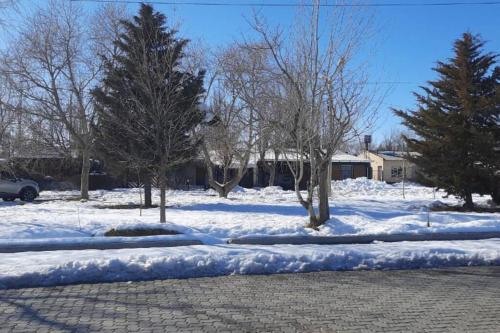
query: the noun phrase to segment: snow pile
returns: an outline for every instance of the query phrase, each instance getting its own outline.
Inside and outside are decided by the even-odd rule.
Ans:
[[[369,179],[365,177],[360,177],[362,178],[339,180],[341,181],[332,181],[331,184],[332,192],[334,196],[346,196],[350,197],[367,196],[380,196],[396,198],[401,198],[403,193],[403,188],[404,188],[406,196],[415,197],[427,197],[434,196],[434,189],[410,182],[390,184],[380,181]]]
[[[72,283],[93,282],[131,281],[157,279],[198,277],[237,274],[261,274],[303,272],[327,270],[390,269],[475,265],[500,265],[500,239],[483,241],[391,243],[385,244],[321,246],[315,245],[300,246],[284,245],[270,247],[221,245],[217,246],[196,246],[173,248],[97,251],[93,250],[26,253],[9,254],[0,260],[0,288],[47,286]]]
[[[269,186],[261,189],[262,194],[263,193],[270,194],[274,194],[283,192],[283,188],[280,186]]]
[[[366,194],[371,194],[378,193],[387,189],[388,188],[393,188],[393,186],[388,184],[384,182],[368,179],[365,176],[360,178],[352,179],[347,179],[336,181],[332,181],[332,189],[334,192],[347,193],[354,193],[354,192]]]

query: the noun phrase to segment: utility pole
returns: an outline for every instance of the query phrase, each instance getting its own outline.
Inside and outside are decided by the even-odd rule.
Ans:
[[[403,187],[403,199],[405,199],[405,186],[406,170],[406,161],[407,160],[403,159],[403,179],[402,183]]]

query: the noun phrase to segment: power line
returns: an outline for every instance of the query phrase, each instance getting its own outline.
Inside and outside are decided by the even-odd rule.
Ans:
[[[189,6],[212,6],[251,7],[297,7],[302,6],[311,7],[315,4],[283,3],[253,2],[242,2],[242,3],[227,1],[213,1],[209,2],[191,1],[184,2],[174,1],[158,1],[122,0],[69,0],[73,2],[113,3],[136,4],[144,3],[164,5],[174,5],[178,6],[182,5]],[[459,6],[483,6],[500,5],[500,1],[458,1],[453,2],[443,2],[421,3],[413,2],[401,3],[369,3],[339,4],[332,4],[324,3],[318,5],[322,7],[430,7]]]
[[[364,84],[373,85],[416,85],[421,84],[421,83],[406,81],[369,81],[364,83]]]

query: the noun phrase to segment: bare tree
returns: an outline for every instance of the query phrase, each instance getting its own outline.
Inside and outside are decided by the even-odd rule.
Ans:
[[[17,0],[0,0],[0,26],[5,27],[7,25],[3,15],[10,10],[17,10],[19,1]]]
[[[274,124],[286,139],[282,141],[283,146],[281,150],[294,177],[296,194],[301,205],[309,212],[309,227],[317,228],[330,218],[328,195],[330,185],[329,170],[333,154],[359,130],[367,117],[374,97],[366,92],[366,75],[356,56],[362,41],[366,38],[369,25],[366,15],[362,15],[352,8],[336,7],[320,16],[320,2],[316,0],[313,6],[301,8],[301,14],[294,24],[295,30],[285,32],[281,28],[270,29],[263,20],[256,15],[252,26],[260,37],[260,42],[271,54],[274,64],[274,73],[282,85],[278,98],[282,99],[286,112],[280,121]],[[316,186],[318,191],[319,213],[314,212],[314,194]],[[307,177],[307,192],[305,196],[300,192],[300,183]]]
[[[254,117],[255,144],[253,149],[258,155],[258,166],[263,168],[269,175],[268,185],[274,185],[277,160],[279,155],[279,146],[280,135],[272,124],[280,121],[282,103],[277,100],[274,91],[280,87],[275,84],[276,77],[272,71],[273,64],[270,53],[264,45],[244,43],[240,43],[231,47],[223,58],[224,79],[237,93],[246,108],[252,110]]]
[[[92,53],[92,43],[85,19],[86,15],[80,8],[66,1],[51,1],[46,8],[38,10],[26,23],[17,37],[10,46],[2,70],[8,75],[10,82],[23,96],[23,111],[33,116],[34,121],[39,124],[39,135],[55,149],[76,152],[82,160],[81,175],[81,198],[88,199],[90,159],[93,142],[92,124],[95,116],[90,91],[101,68],[101,60]]]
[[[127,13],[125,4],[109,3],[105,3],[97,9],[90,19],[90,35],[92,50],[93,54],[105,61],[113,62],[116,57],[122,53],[115,41],[119,39],[121,35],[126,31],[122,22],[130,19],[130,15]]]
[[[7,157],[9,150],[9,146],[10,138],[12,134],[12,128],[15,119],[13,107],[12,97],[11,91],[5,86],[4,82],[0,88],[0,157]]]
[[[249,65],[256,65],[255,62],[246,62],[244,49],[233,44],[218,55],[216,64],[217,68],[213,79],[214,91],[209,97],[211,102],[208,108],[208,115],[212,119],[202,128],[202,149],[205,162],[208,172],[209,185],[216,190],[221,197],[226,197],[233,188],[238,185],[246,172],[255,142],[255,125],[257,116],[256,105],[256,98],[258,82],[253,74],[249,76]],[[216,177],[216,171],[222,172],[222,177]]]
[[[409,133],[404,133],[400,131],[391,130],[391,132],[385,135],[382,141],[377,148],[378,151],[399,151],[404,152],[407,150],[407,146],[403,136],[411,137]]]
[[[282,98],[278,78],[267,76],[266,80],[259,82],[262,89],[262,94],[258,96],[257,121],[256,131],[257,133],[257,140],[256,145],[259,156],[259,164],[269,176],[267,186],[275,186],[277,164],[282,150],[286,145],[286,135],[284,136],[278,125],[285,119],[287,105]]]

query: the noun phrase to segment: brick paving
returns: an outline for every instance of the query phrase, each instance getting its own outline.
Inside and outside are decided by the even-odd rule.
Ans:
[[[256,276],[236,276],[143,282],[75,285],[46,288],[13,289],[0,291],[0,332],[260,332],[500,332],[500,267],[471,267],[428,270],[337,272]]]

